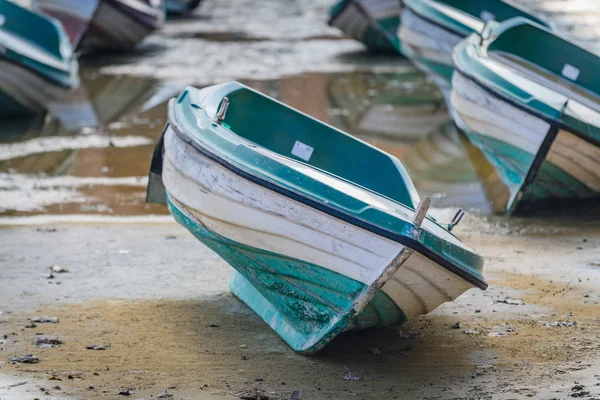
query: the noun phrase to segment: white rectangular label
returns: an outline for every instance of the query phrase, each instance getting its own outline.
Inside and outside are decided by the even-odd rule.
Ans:
[[[484,10],[482,10],[480,14],[480,18],[485,22],[491,21],[496,19],[496,16],[492,13],[488,11]]]
[[[296,141],[291,151],[292,154],[303,160],[308,162],[310,159],[314,150],[312,147],[299,141]]]
[[[579,76],[580,72],[581,71],[577,68],[567,63],[563,66],[562,73],[562,75],[567,78],[573,81],[576,81]]]

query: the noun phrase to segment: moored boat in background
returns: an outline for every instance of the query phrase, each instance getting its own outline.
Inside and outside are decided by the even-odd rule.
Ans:
[[[131,50],[136,46],[147,36],[163,26],[165,18],[165,8],[162,0],[99,0],[99,3],[86,31],[81,40],[78,49],[85,53],[100,51],[111,51],[115,52]]]
[[[357,139],[236,82],[201,89],[188,88],[170,102],[168,126],[154,153],[148,189],[148,201],[167,202],[173,217],[238,271],[230,286],[233,293],[248,305],[296,351],[306,354],[317,352],[339,334],[347,330],[402,323],[411,318],[430,311],[473,287],[486,288],[482,277],[483,259],[448,231],[463,215],[458,213],[451,226],[443,227],[427,216],[428,198],[420,202],[411,180],[397,159]]]
[[[497,171],[500,178],[510,191],[505,208],[509,212],[550,200],[595,198],[600,196],[600,86],[596,78],[596,72],[600,66],[600,58],[541,26],[522,18],[516,18],[501,24],[491,23],[481,35],[473,35],[457,47],[454,56],[455,71],[453,76],[451,101],[455,112],[453,116],[457,125],[482,152]]]
[[[200,4],[202,0],[166,0],[165,3],[166,11],[168,15],[180,15],[190,13],[194,11]]]
[[[397,54],[403,52],[397,34],[402,6],[401,0],[342,0],[331,9],[328,25],[338,28],[347,35],[364,44],[369,51]]]
[[[0,0],[0,117],[10,117],[27,114],[45,112],[50,103],[66,95],[79,85],[78,70],[78,63],[70,45],[67,35],[58,21],[27,9],[7,0]]]
[[[69,36],[73,49],[77,48],[88,27],[101,0],[36,0],[35,5],[43,12],[48,15],[57,19],[61,22]]]
[[[417,66],[431,76],[446,95],[449,94],[453,69],[452,62],[452,52],[456,45],[463,39],[475,32],[481,32],[486,22],[494,20],[499,22],[515,17],[521,16],[540,24],[545,24],[545,22],[514,3],[500,0],[405,0],[402,15],[402,21],[398,35],[403,45],[403,51]]]

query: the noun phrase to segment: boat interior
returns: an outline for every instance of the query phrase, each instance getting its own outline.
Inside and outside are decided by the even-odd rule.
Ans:
[[[503,64],[550,89],[600,113],[600,83],[596,78],[596,73],[600,68],[600,58],[585,50],[545,30],[526,23],[511,27],[503,32],[490,43],[487,49],[489,57]]]
[[[248,88],[242,88],[227,94],[230,103],[224,121],[236,135],[281,156],[326,172],[415,209],[414,189],[412,182],[400,162],[394,157],[362,141],[291,108],[286,105]]]

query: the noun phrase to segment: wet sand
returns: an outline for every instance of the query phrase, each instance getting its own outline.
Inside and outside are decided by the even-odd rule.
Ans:
[[[315,357],[297,356],[253,313],[227,291],[230,268],[176,224],[77,224],[5,227],[0,230],[4,250],[0,251],[0,281],[2,285],[0,332],[8,336],[0,343],[0,398],[121,398],[115,393],[124,386],[135,391],[131,398],[151,398],[166,389],[177,398],[237,398],[258,389],[273,399],[287,399],[295,389],[302,389],[302,399],[382,398],[559,398],[600,396],[600,258],[600,225],[560,220],[551,229],[541,221],[471,217],[458,228],[458,234],[486,257],[486,275],[491,287],[486,291],[472,290],[430,314],[409,322],[401,328],[344,333]],[[28,318],[43,315],[60,317],[60,323],[27,328]],[[65,343],[58,348],[40,349],[33,344],[39,336],[62,339]],[[37,364],[10,364],[6,357],[32,353],[41,359]],[[54,279],[48,279],[49,266],[56,264],[71,270],[67,273],[54,273]],[[91,343],[107,346],[106,350],[86,350]],[[343,380],[348,370],[360,380]],[[569,326],[552,326],[557,321]]]

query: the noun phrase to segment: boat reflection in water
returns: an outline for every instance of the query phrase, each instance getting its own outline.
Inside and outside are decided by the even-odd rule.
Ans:
[[[162,94],[165,89],[152,80],[95,76],[91,74],[83,74],[82,81],[86,88],[54,108],[56,117],[50,115],[4,124],[0,141],[0,217],[37,215],[41,210],[46,214],[80,214],[133,215],[162,212],[144,204],[147,161],[151,154],[152,144],[160,134],[160,127],[164,122],[164,112],[162,107],[154,107],[162,102]]]
[[[329,85],[329,95],[331,102],[335,107],[334,118],[339,125],[356,135],[384,137],[404,141],[421,139],[445,123],[449,119],[442,95],[427,77],[412,67],[407,65],[405,71],[391,74],[370,74],[358,72],[333,77]]]

